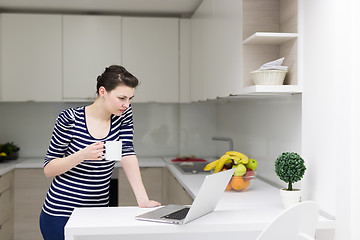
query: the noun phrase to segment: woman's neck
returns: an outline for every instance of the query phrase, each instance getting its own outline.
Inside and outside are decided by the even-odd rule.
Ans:
[[[87,109],[86,113],[92,117],[105,122],[109,121],[111,117],[111,113],[107,111],[101,100],[102,99],[97,98],[92,104],[86,107]]]

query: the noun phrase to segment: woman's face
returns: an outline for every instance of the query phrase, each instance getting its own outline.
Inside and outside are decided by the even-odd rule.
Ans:
[[[112,91],[108,92],[104,89],[103,88],[104,95],[103,93],[105,104],[106,109],[112,114],[119,116],[129,107],[131,99],[134,97],[134,88],[129,87],[125,85],[120,85],[113,89]]]

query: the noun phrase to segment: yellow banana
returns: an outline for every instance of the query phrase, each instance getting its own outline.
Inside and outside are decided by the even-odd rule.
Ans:
[[[215,168],[214,173],[216,173],[222,170],[224,165],[228,163],[232,162],[231,158],[230,156],[225,154],[226,155],[224,155],[220,158],[218,163],[217,164]]]
[[[219,161],[219,160],[220,159],[216,160],[207,164],[204,168],[204,171],[209,171],[215,168]]]
[[[248,157],[244,154],[236,151],[229,151],[224,154],[231,156],[232,157],[237,157],[239,158],[239,162],[238,160],[237,163],[247,164],[249,161]],[[235,158],[234,160],[236,161]]]
[[[230,156],[232,160],[233,160],[235,165],[238,165],[239,164],[241,160],[240,157],[234,156]]]

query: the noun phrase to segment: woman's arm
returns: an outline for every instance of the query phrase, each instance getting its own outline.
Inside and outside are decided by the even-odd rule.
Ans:
[[[102,160],[103,152],[103,145],[105,145],[101,142],[96,142],[77,152],[66,157],[62,158],[57,158],[50,161],[44,168],[44,172],[47,177],[53,177],[61,174],[71,169],[80,163],[85,160]]]
[[[131,156],[126,156],[122,157],[121,164],[129,181],[134,193],[139,206],[140,207],[154,207],[159,206],[162,204],[160,203],[149,199],[142,181],[140,170],[138,163],[138,159],[137,159],[136,155],[129,155]]]

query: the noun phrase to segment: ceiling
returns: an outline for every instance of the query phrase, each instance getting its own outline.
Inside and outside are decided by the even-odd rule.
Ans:
[[[68,12],[81,13],[92,13],[113,14],[136,15],[178,16],[187,17],[191,16],[202,1],[203,0],[0,0],[0,12],[55,12],[64,13]]]

